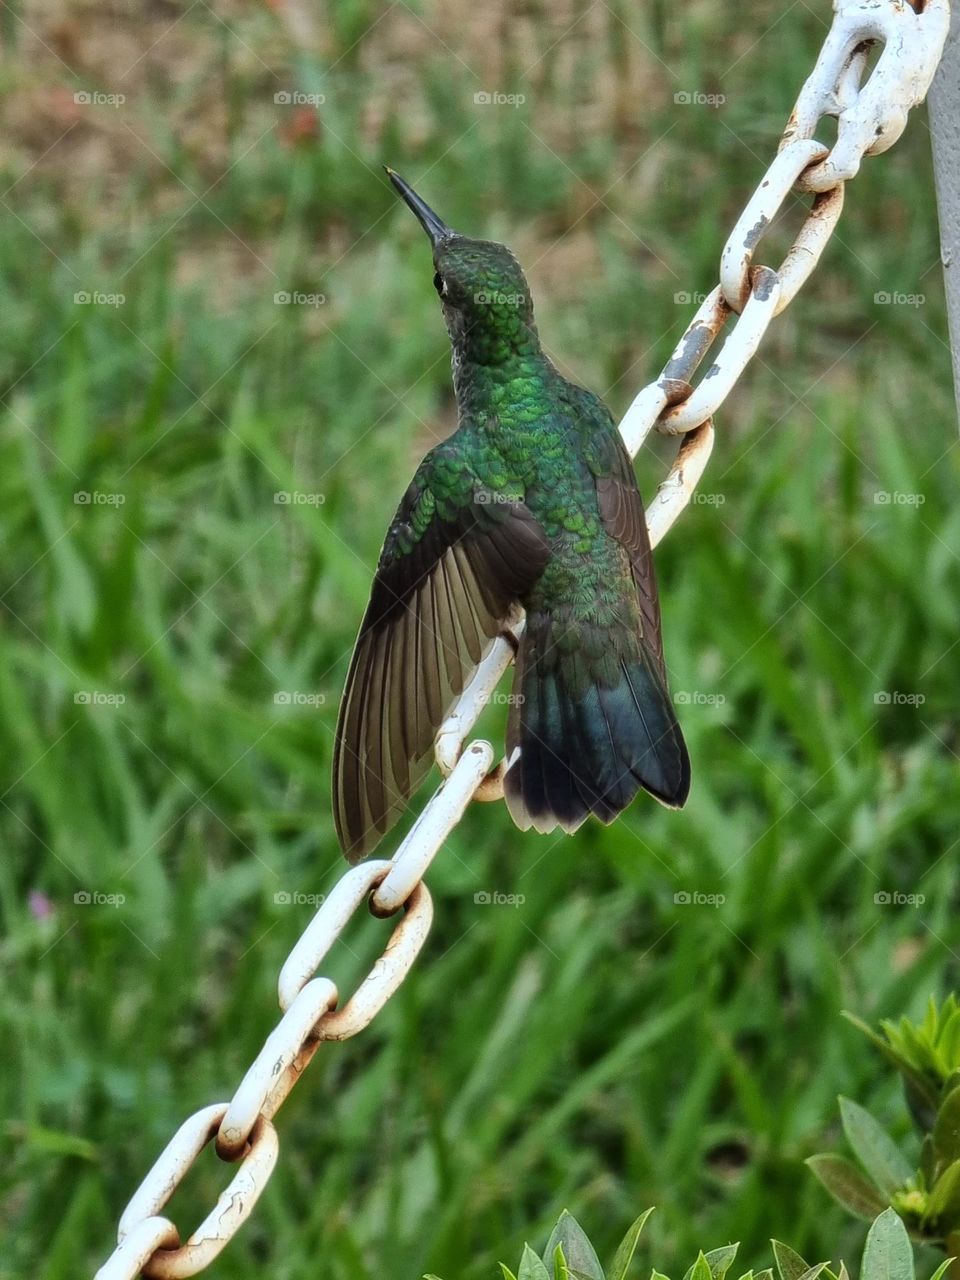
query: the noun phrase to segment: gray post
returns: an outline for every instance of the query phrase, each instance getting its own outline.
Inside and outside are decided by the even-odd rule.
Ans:
[[[929,111],[933,140],[933,147],[941,236],[941,256],[943,261],[954,372],[954,382],[960,415],[960,0],[953,0],[950,33],[929,94]]]

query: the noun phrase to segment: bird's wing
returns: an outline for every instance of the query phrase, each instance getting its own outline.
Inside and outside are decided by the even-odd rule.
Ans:
[[[429,768],[431,751],[437,730],[503,624],[511,605],[535,583],[548,559],[549,545],[542,528],[519,496],[483,487],[444,444],[426,456],[402,501],[385,540],[369,602],[356,643],[339,712],[333,769],[333,806],[338,838],[352,861],[369,852],[399,816],[411,794]]]
[[[640,608],[642,642],[655,659],[662,677],[666,679],[664,663],[659,601],[654,567],[644,509],[632,463],[618,432],[614,429],[596,442],[591,464],[595,474],[600,515],[606,531],[621,544],[629,555]]]

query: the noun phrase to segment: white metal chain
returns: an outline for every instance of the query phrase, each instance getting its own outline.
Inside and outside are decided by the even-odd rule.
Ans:
[[[435,758],[445,778],[390,861],[373,859],[348,870],[327,897],[284,963],[278,982],[282,1016],[230,1101],[201,1109],[181,1126],[143,1181],[120,1218],[117,1247],[96,1274],[96,1280],[131,1280],[138,1275],[172,1280],[195,1275],[211,1263],[251,1213],[275,1166],[279,1143],[272,1119],[322,1042],[350,1038],[368,1026],[403,981],[424,944],[432,919],[432,901],[423,876],[471,801],[502,797],[503,764],[492,770],[494,751],[488,742],[464,743],[512,659],[524,621],[518,612],[489,652],[438,733]],[[697,312],[659,378],[636,396],[619,427],[630,454],[635,455],[652,430],[683,436],[678,455],[646,512],[652,545],[657,545],[687,505],[714,446],[713,416],[753,356],[773,318],[791,302],[816,265],[841,213],[845,182],[857,174],[863,156],[886,151],[902,134],[909,110],[925,98],[949,28],[949,0],[834,0],[834,21],[812,75],[805,84],[782,139],[780,150],[731,233],[721,257],[720,282]],[[403,912],[382,954],[352,996],[342,1005],[334,982],[315,975],[334,942],[365,903],[377,917]],[[239,1163],[235,1175],[207,1217],[182,1246],[176,1226],[161,1213],[192,1164],[211,1141],[222,1159]],[[757,248],[773,220],[795,193],[814,194],[805,221],[779,269],[753,265]],[[730,317],[736,316],[732,331],[695,388],[690,381]],[[824,115],[838,117],[838,138],[832,149],[813,140],[814,131]],[[867,83],[860,85],[872,45],[881,41],[884,49]]]

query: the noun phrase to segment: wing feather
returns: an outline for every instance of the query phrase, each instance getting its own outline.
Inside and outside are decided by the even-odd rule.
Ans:
[[[654,659],[662,677],[666,679],[663,650],[659,601],[653,560],[643,505],[632,464],[620,438],[617,434],[612,440],[612,452],[609,472],[597,478],[596,483],[600,514],[607,532],[621,544],[629,555],[634,582],[636,586],[641,618],[641,638]]]
[[[443,444],[426,457],[405,496],[387,536],[349,670],[338,721],[334,758],[333,814],[340,842],[351,861],[369,852],[399,816],[430,766],[433,741],[445,715],[490,647],[515,602],[534,584],[547,562],[550,547],[543,529],[521,500],[475,501],[480,486],[467,474],[450,497],[450,456]]]

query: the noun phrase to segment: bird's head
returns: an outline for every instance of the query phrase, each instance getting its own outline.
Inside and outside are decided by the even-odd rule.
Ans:
[[[451,340],[458,355],[478,364],[491,365],[507,363],[513,356],[540,349],[528,285],[518,262],[510,250],[497,242],[471,239],[451,230],[398,174],[387,167],[388,177],[429,236],[433,250],[434,280]]]

